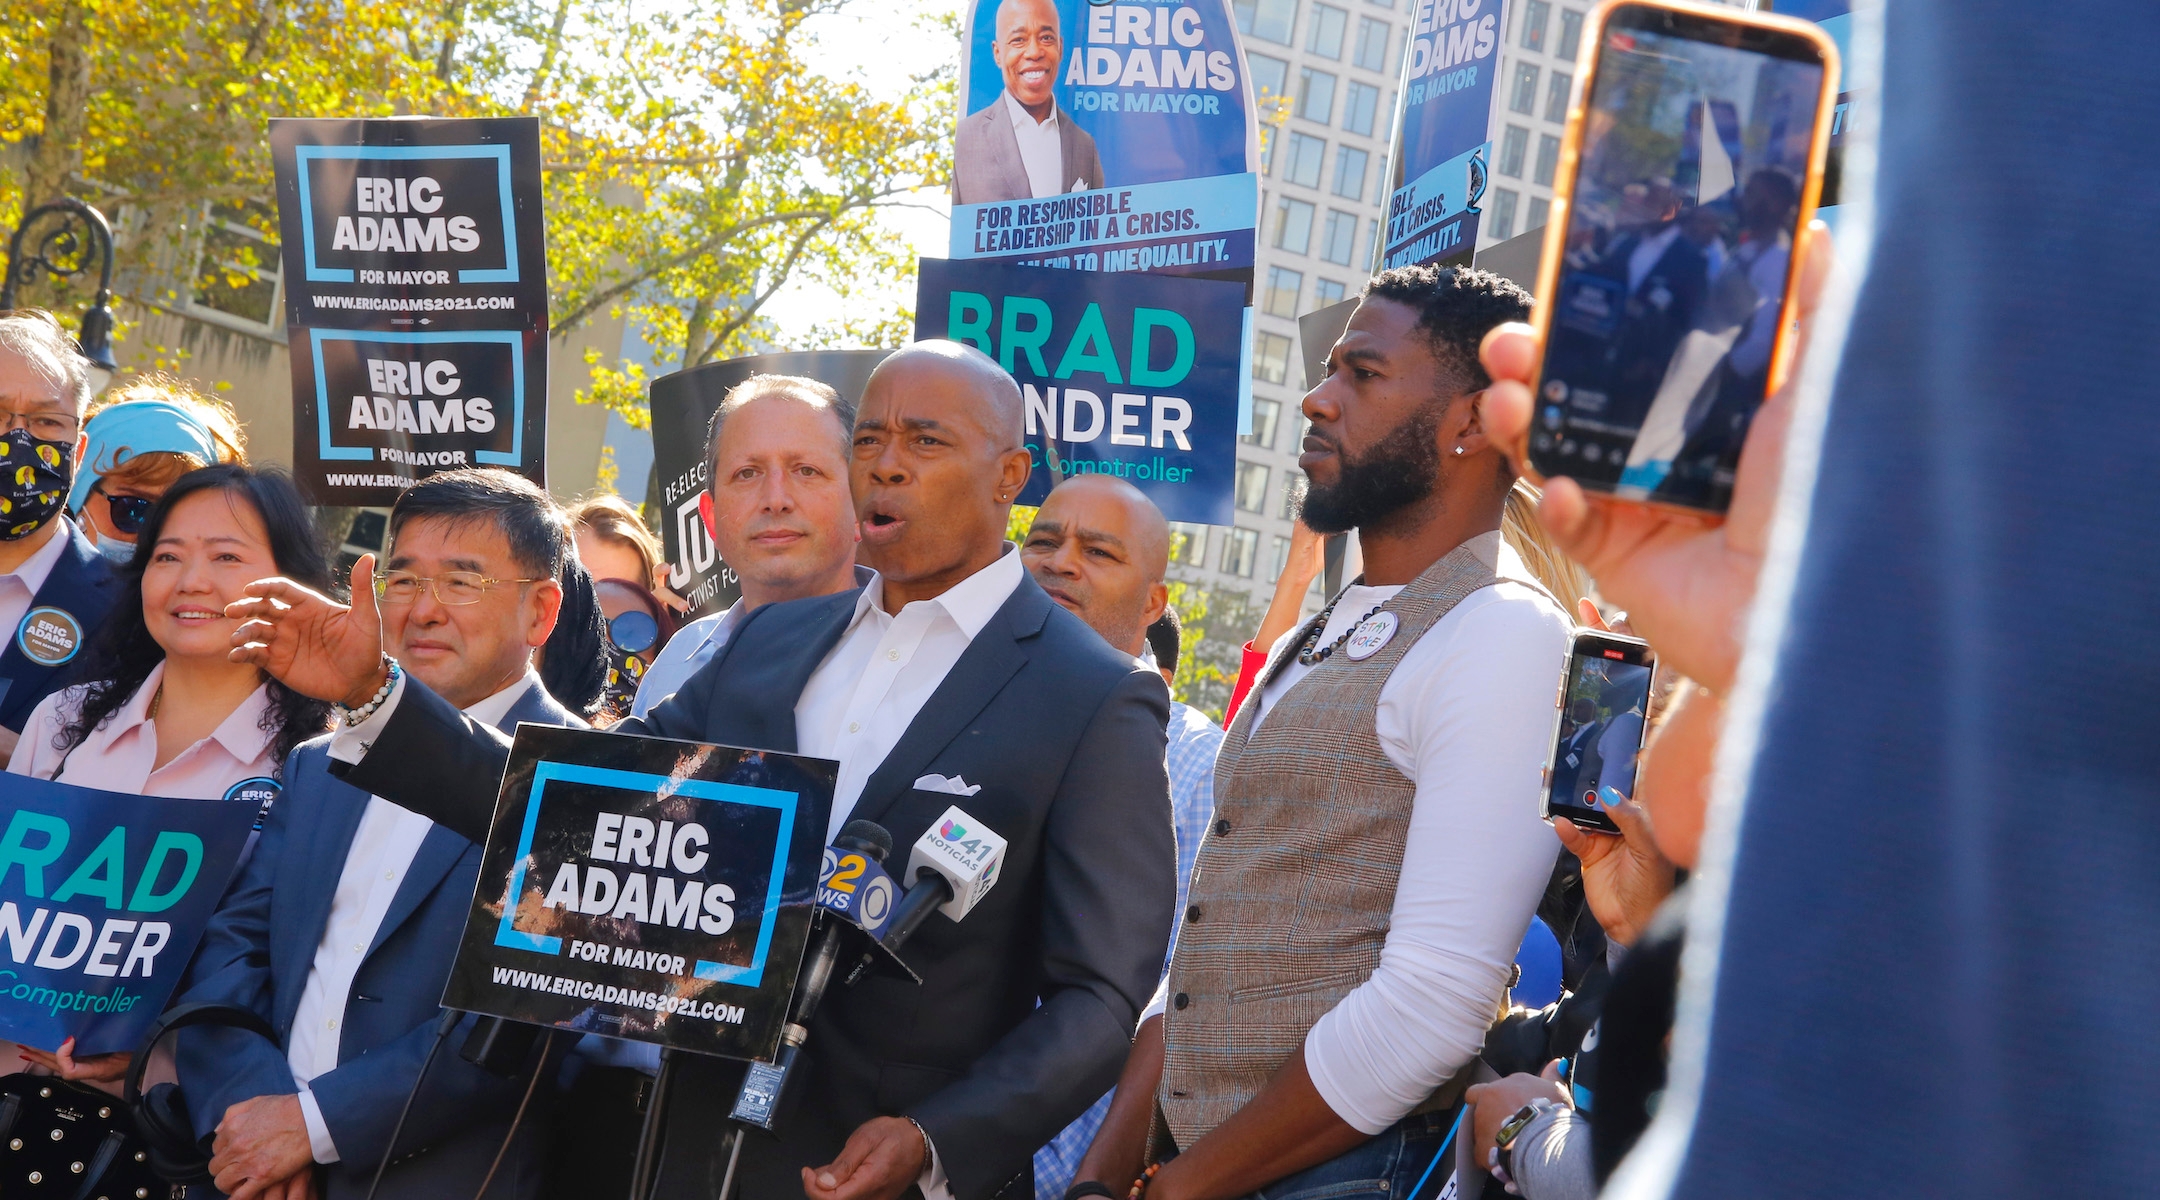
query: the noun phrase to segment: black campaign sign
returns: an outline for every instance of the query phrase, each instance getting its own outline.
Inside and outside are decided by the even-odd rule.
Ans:
[[[388,505],[408,482],[440,470],[496,465],[539,479],[545,436],[545,335],[508,330],[470,330],[431,332],[310,329],[294,331],[295,453],[317,502],[353,506]]]
[[[544,331],[548,323],[537,122],[527,118],[434,120],[274,120],[270,128],[278,192],[289,323],[294,326],[505,328]]]
[[[501,466],[545,483],[547,295],[537,122],[529,118],[393,120],[276,120],[270,123],[293,358],[296,479],[316,504],[387,506],[406,485],[438,471],[474,466]]]
[[[484,857],[479,886],[444,1001],[445,1006],[729,1057],[771,1059],[775,1054],[808,932],[837,763],[783,754],[528,725],[520,727]]]

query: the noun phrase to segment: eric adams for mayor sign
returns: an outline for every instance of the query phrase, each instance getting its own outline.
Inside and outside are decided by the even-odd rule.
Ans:
[[[438,471],[477,466],[505,467],[544,484],[547,307],[537,123],[529,118],[494,119],[278,120],[271,123],[292,351],[295,477],[316,504],[387,506],[405,485]]]

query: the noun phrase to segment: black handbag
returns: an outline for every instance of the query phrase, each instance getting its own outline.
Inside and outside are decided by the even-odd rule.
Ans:
[[[103,1092],[55,1077],[19,1073],[0,1078],[0,1196],[71,1200],[178,1200],[185,1190],[160,1179],[150,1165],[147,1149],[136,1135],[134,1121],[122,1101]]]

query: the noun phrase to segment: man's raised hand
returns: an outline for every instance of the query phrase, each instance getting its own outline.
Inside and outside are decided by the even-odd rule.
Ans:
[[[245,597],[225,607],[225,616],[242,621],[232,638],[231,661],[253,664],[295,692],[357,708],[373,696],[386,679],[381,621],[373,584],[374,554],[359,557],[351,573],[353,605],[343,605],[292,580],[277,577],[248,584]]]

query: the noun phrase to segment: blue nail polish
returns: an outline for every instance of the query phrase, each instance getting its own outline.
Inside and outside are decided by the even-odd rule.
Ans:
[[[1627,798],[1610,785],[1602,785],[1599,790],[1599,798],[1602,805],[1608,808],[1614,808],[1626,802]]]

